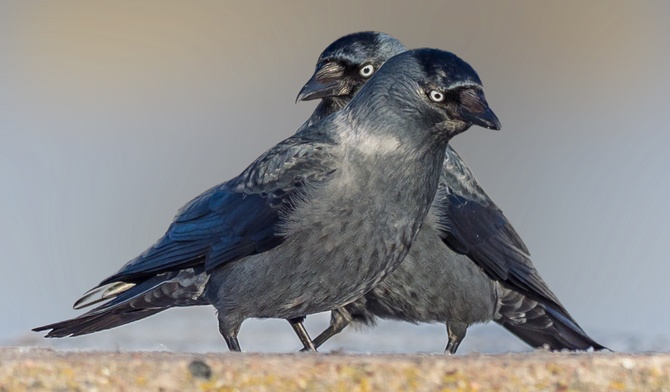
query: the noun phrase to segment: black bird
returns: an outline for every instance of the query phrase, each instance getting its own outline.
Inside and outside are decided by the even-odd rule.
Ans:
[[[448,343],[445,352],[455,353],[470,325],[493,320],[533,347],[547,347],[553,350],[567,349],[571,350],[604,349],[585,333],[544,282],[532,264],[528,249],[502,212],[486,194],[459,155],[449,145],[447,149],[437,195],[433,203],[431,213],[405,260],[396,271],[363,297],[348,305],[332,312],[330,327],[314,340],[314,346],[318,347],[353,321],[373,326],[377,317],[412,322],[443,322],[447,324]],[[322,99],[304,126],[308,126],[339,110],[351,100],[365,83],[383,63],[395,54],[407,50],[398,40],[386,34],[377,32],[361,32],[342,37],[327,47],[319,57],[314,74],[298,94],[298,100]],[[463,103],[470,102],[471,95],[461,94],[457,98]]]
[[[387,61],[350,102],[339,111],[276,145],[256,160],[239,176],[208,190],[185,205],[177,214],[164,236],[145,252],[124,266],[77,302],[77,308],[106,300],[104,304],[74,319],[40,327],[36,331],[49,330],[48,337],[75,336],[114,327],[149,316],[173,306],[212,304],[218,311],[219,329],[230,350],[240,351],[237,335],[242,322],[248,318],[279,318],[294,320],[313,313],[339,308],[369,292],[402,261],[423,223],[436,193],[448,141],[474,124],[498,130],[500,123],[486,102],[479,78],[473,68],[453,54],[434,49],[421,49],[402,53]]]

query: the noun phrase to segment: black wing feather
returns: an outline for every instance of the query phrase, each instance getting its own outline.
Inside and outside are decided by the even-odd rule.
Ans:
[[[493,202],[478,184],[475,178],[457,153],[449,147],[445,159],[442,176],[434,203],[439,213],[442,240],[451,249],[467,256],[474,262],[491,278],[505,287],[506,294],[500,312],[502,319],[496,321],[534,348],[548,345],[550,349],[587,349],[591,347],[597,350],[605,348],[588,336],[566,310],[555,295],[548,287],[532,264],[528,249],[501,210]]]
[[[180,210],[164,236],[152,247],[120,269],[117,273],[102,281],[101,285],[117,281],[136,282],[159,273],[204,265],[206,271],[250,255],[267,251],[282,243],[281,228],[285,215],[291,211],[305,184],[323,181],[334,172],[332,159],[322,147],[328,142],[318,141],[304,135],[295,135],[271,149],[258,159],[239,177],[210,189],[194,199]]]
[[[83,307],[103,301],[107,302],[76,318],[36,328],[35,331],[50,330],[47,337],[77,336],[122,325],[154,314],[174,306],[204,305],[208,302],[202,295],[210,271],[225,263],[253,254],[264,252],[278,246],[284,240],[280,233],[284,217],[294,206],[306,184],[314,184],[327,180],[335,170],[336,162],[324,146],[330,143],[330,139],[312,130],[308,133],[296,135],[279,144],[259,158],[237,178],[212,188],[195,198],[180,210],[164,236],[150,248],[86,294],[74,305]],[[104,290],[103,286],[115,282],[129,283],[118,292]]]
[[[448,147],[443,173],[435,200],[445,228],[442,238],[445,244],[455,251],[468,256],[494,280],[502,282],[505,286],[515,289],[533,299],[551,304],[567,313],[557,298],[542,279],[532,264],[528,250],[518,234],[499,208],[493,202],[477,183],[474,177],[460,157],[453,149]]]

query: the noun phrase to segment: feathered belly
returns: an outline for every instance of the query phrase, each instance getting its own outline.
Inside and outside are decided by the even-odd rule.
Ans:
[[[400,225],[381,219],[371,219],[358,212],[349,212],[343,215],[334,215],[327,219],[317,219],[300,229],[292,231],[281,245],[270,251],[224,266],[215,272],[218,289],[217,297],[221,301],[229,301],[224,308],[232,312],[240,312],[243,317],[291,318],[329,310],[342,306],[362,296],[396,268],[404,257],[413,237],[413,224]]]

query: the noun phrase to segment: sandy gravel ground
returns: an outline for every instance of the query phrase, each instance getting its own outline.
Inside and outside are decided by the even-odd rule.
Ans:
[[[191,390],[216,391],[494,391],[670,391],[670,354],[566,353],[535,352],[531,353],[492,355],[470,355],[450,357],[439,355],[358,355],[336,354],[193,354],[162,352],[72,352],[22,348],[1,348],[0,353],[0,391],[30,390],[71,391],[187,391]]]

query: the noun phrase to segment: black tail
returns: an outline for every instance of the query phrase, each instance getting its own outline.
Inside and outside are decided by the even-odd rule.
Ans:
[[[35,328],[35,332],[50,330],[45,337],[57,337],[78,336],[117,327],[158,313],[171,307],[205,305],[209,303],[201,296],[208,277],[204,273],[190,269],[179,271],[161,274],[135,284],[118,293],[106,303],[76,318]],[[91,303],[97,303],[94,299]],[[87,298],[89,294],[83,297]]]
[[[531,346],[537,348],[545,347],[553,351],[558,350],[587,350],[591,348],[595,350],[607,350],[607,348],[601,345],[588,336],[571,316],[563,309],[558,308],[553,304],[543,304],[533,300],[518,292],[503,288],[500,303],[499,316],[495,321],[512,333]]]
[[[38,327],[32,330],[36,332],[50,330],[44,337],[54,338],[83,335],[117,327],[155,314],[168,308],[152,309],[130,309],[126,308],[122,308],[117,312],[108,312],[97,314],[85,314],[73,319],[67,320],[44,326]],[[95,309],[92,312],[99,310]]]

